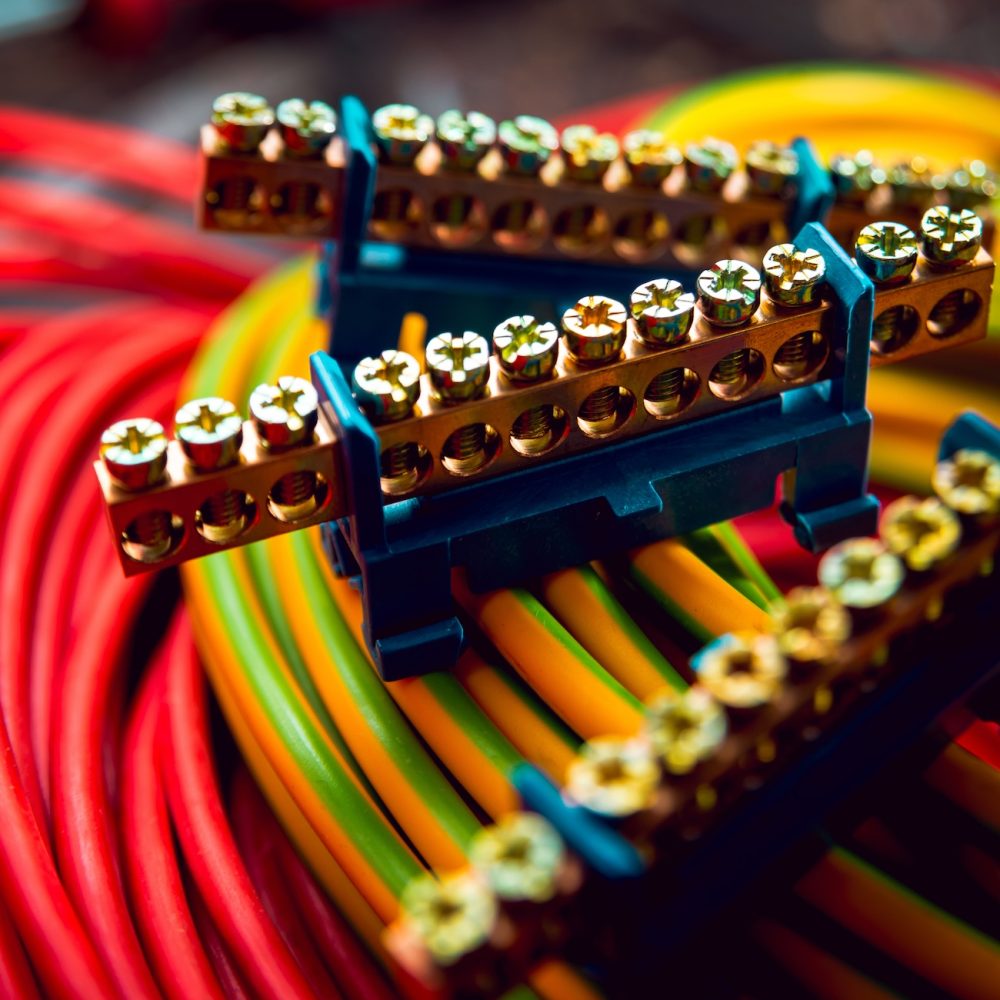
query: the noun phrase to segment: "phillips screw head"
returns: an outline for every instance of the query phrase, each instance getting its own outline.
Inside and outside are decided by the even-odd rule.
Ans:
[[[565,791],[568,797],[595,813],[616,818],[624,818],[647,808],[652,804],[658,785],[659,771],[649,747],[639,740],[616,737],[596,737],[585,742],[566,770]]]
[[[926,158],[916,156],[907,161],[896,163],[888,169],[886,176],[894,204],[904,207],[922,207],[931,199],[939,185]]]
[[[498,130],[499,145],[505,167],[511,173],[519,175],[535,175],[559,147],[559,137],[555,128],[547,121],[538,117],[526,115],[520,115],[511,120],[505,120],[500,123]]]
[[[493,335],[494,351],[501,369],[509,380],[518,383],[528,383],[544,380],[552,376],[559,354],[559,332],[553,323],[539,320],[532,315],[512,316],[497,326]]]
[[[885,287],[904,283],[909,277],[917,261],[918,242],[915,234],[905,225],[895,222],[875,222],[864,227],[857,238],[855,250],[855,259],[861,270],[877,285]]]
[[[982,220],[976,213],[968,209],[956,209],[946,206],[934,206],[925,213],[921,221],[921,252],[928,261],[939,267],[954,267],[973,260],[982,244],[983,232]]]
[[[872,153],[867,150],[862,150],[852,155],[838,154],[831,159],[829,164],[831,177],[838,200],[853,203],[863,203],[875,188],[886,181],[886,174],[883,168],[876,164]]]
[[[555,896],[558,876],[566,857],[565,847],[562,839],[550,823],[538,814],[526,812],[513,812],[504,816],[494,825],[485,827],[473,836],[469,849],[470,863],[481,875],[499,899],[509,901],[529,900],[543,903]]]
[[[696,300],[693,293],[685,291],[680,282],[671,279],[659,278],[640,285],[631,293],[630,308],[637,334],[642,342],[651,347],[662,348],[682,343],[687,339],[693,317]]]
[[[160,423],[149,418],[135,418],[116,422],[106,429],[101,436],[99,454],[112,480],[123,489],[131,491],[141,491],[157,485],[164,480],[166,471],[168,440]]]
[[[900,557],[911,571],[920,572],[930,570],[953,553],[961,540],[961,528],[958,518],[952,510],[936,497],[919,498],[905,495],[891,503],[884,509],[878,533],[890,552]]]
[[[234,404],[227,400],[216,397],[206,397],[187,402],[177,411],[175,419],[177,437],[191,465],[197,470],[203,472],[218,470],[234,464],[239,460],[243,436],[243,423],[240,413]]]
[[[620,353],[625,341],[627,330],[626,324],[628,315],[624,305],[616,300],[600,295],[584,296],[572,307],[564,312],[561,320],[567,352],[579,363],[593,365],[606,363],[616,358]]]
[[[771,608],[771,622],[781,651],[789,661],[802,666],[826,663],[835,655],[841,644],[847,640],[851,631],[850,615],[828,589],[821,587],[797,587]]]
[[[576,124],[564,129],[561,136],[561,145],[566,176],[572,179],[587,182],[595,182],[601,179],[618,156],[619,146],[616,137],[610,133],[598,133],[593,126],[586,124]]]
[[[497,899],[476,871],[469,869],[443,875],[439,878],[429,873],[419,875],[407,884],[400,897],[400,922],[412,929],[434,959],[442,965],[450,965],[487,942],[498,918]]]
[[[355,366],[352,381],[354,396],[361,408],[373,423],[382,424],[404,419],[410,415],[420,393],[420,366],[415,358],[404,351],[387,350],[370,358],[362,358]]]
[[[793,179],[797,176],[799,168],[798,157],[795,151],[790,147],[763,140],[752,143],[748,149],[744,159],[746,171],[750,186],[755,193],[767,196],[779,196],[785,193]]]
[[[684,156],[685,169],[689,185],[693,190],[704,193],[718,193],[729,177],[738,167],[739,161],[737,151],[732,144],[713,138],[708,138],[699,143],[690,143],[685,147]]]
[[[703,687],[694,685],[680,695],[672,691],[653,697],[645,706],[644,731],[665,770],[674,775],[688,774],[699,762],[710,757],[726,737],[728,726],[725,711],[717,700]]]
[[[841,604],[848,608],[862,610],[877,607],[889,601],[900,590],[905,574],[903,563],[881,541],[869,538],[856,538],[847,540],[832,547],[821,559],[818,568],[819,583],[830,590]]]
[[[683,162],[683,158],[677,146],[666,139],[662,133],[650,130],[634,130],[625,135],[622,142],[625,163],[632,183],[644,187],[656,187],[663,183],[673,170]]]
[[[752,709],[769,703],[779,692],[787,672],[787,664],[774,635],[746,631],[726,634],[714,640],[702,649],[691,661],[699,682],[714,698],[727,707],[739,710]]]
[[[396,103],[383,106],[372,114],[372,127],[380,156],[385,162],[405,166],[411,165],[434,133],[435,127],[433,119],[412,105]]]
[[[469,330],[460,334],[444,333],[433,337],[428,343],[425,350],[426,365],[432,383],[442,400],[448,402],[459,402],[476,398],[482,394],[488,382],[490,373],[490,350],[488,342],[479,334]]]
[[[497,129],[494,120],[481,112],[473,111],[466,113],[456,109],[449,109],[437,118],[436,135],[445,166],[459,170],[473,170],[496,141]]]
[[[786,307],[798,307],[810,304],[814,299],[816,290],[825,282],[825,261],[821,253],[813,249],[797,250],[791,243],[772,246],[764,256],[762,266],[767,292],[772,300]]]
[[[714,324],[727,327],[739,325],[751,319],[760,305],[761,277],[757,270],[744,262],[730,259],[716,262],[712,267],[702,271],[697,280],[698,303],[705,318]]]
[[[308,444],[313,438],[318,419],[318,396],[310,381],[294,376],[281,376],[275,384],[259,384],[250,396],[249,411],[259,438],[264,446],[272,451]]]
[[[935,492],[945,504],[960,515],[975,517],[1000,513],[1000,461],[986,451],[974,449],[961,449],[950,457],[938,462],[932,477],[932,485]]]
[[[326,149],[337,130],[337,113],[329,104],[319,101],[308,102],[298,98],[283,100],[277,107],[276,115],[285,150],[288,155],[301,158],[319,158]]]
[[[275,114],[266,99],[261,96],[244,92],[231,92],[219,96],[213,101],[211,122],[217,134],[227,148],[235,152],[250,153],[257,150],[275,120]]]

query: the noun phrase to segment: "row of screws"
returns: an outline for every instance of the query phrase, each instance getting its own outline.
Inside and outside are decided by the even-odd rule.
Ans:
[[[186,402],[175,414],[176,437],[191,469],[197,473],[212,473],[230,468],[240,463],[244,420],[234,403],[214,396]],[[269,452],[280,453],[312,443],[318,418],[318,398],[312,385],[304,379],[284,375],[274,384],[259,384],[249,399],[249,413],[262,447]],[[134,418],[117,422],[103,432],[98,452],[111,479],[119,488],[136,494],[167,483],[168,438],[161,424],[149,418]],[[252,515],[251,500],[239,490],[224,489],[206,499],[198,510],[198,529],[210,542],[225,543],[243,531]],[[306,470],[286,474],[271,488],[270,509],[282,520],[295,521],[310,515],[318,502],[317,474]],[[167,553],[176,539],[172,516],[168,511],[153,511],[130,524],[123,542],[144,561],[156,561]]]
[[[783,244],[771,248],[764,257],[763,275],[743,261],[720,261],[698,276],[696,297],[675,280],[660,278],[641,284],[630,296],[630,306],[599,294],[584,297],[562,315],[560,327],[530,315],[510,317],[494,329],[492,353],[486,338],[472,331],[439,334],[428,342],[424,357],[433,390],[444,405],[457,405],[486,395],[491,374],[491,354],[504,377],[515,387],[535,384],[554,377],[561,344],[576,367],[590,370],[620,358],[632,318],[636,337],[650,350],[671,348],[688,340],[697,304],[708,324],[727,330],[748,322],[759,308],[762,284],[772,301],[788,311],[810,306],[825,278],[825,263],[820,253]],[[363,410],[375,424],[383,425],[411,417],[420,393],[420,364],[403,351],[387,350],[377,356],[364,358],[353,370],[353,392]],[[446,444],[443,459],[451,471],[461,474],[473,472],[485,462],[488,425],[479,422],[459,429]],[[519,450],[528,455],[544,452],[557,434],[554,407],[540,404],[519,415],[512,431]],[[418,479],[419,445],[407,441],[387,448],[382,457],[382,479],[393,493],[407,492]],[[589,434],[598,437],[615,429],[620,398],[617,385],[596,390],[581,406],[579,418]],[[671,368],[655,378],[647,390],[646,403],[663,416],[677,407],[684,387],[684,368]],[[715,379],[733,387],[745,378],[750,352],[744,349],[729,354],[716,368]],[[807,365],[807,334],[796,336],[783,346],[775,360],[796,377],[796,365]]]
[[[810,672],[831,663],[868,610],[892,599],[907,570],[919,574],[934,568],[955,550],[960,534],[959,519],[995,518],[1000,512],[1000,462],[982,451],[961,451],[938,465],[933,478],[939,498],[903,498],[886,508],[881,527],[882,540],[856,538],[830,550],[819,565],[820,586],[796,588],[772,608],[770,632],[742,632],[722,636],[703,649],[691,662],[699,681],[683,693],[663,692],[646,701],[643,729],[637,737],[597,737],[584,742],[568,768],[563,790],[566,798],[618,824],[655,807],[661,784],[693,773],[720,749],[731,729],[742,727],[759,708],[774,701],[789,678],[804,680]],[[573,862],[557,830],[537,814],[516,812],[477,833],[469,849],[470,866],[441,876],[419,875],[405,888],[392,934],[403,936],[402,949],[421,948],[441,968],[511,935],[498,932],[505,906],[545,905],[580,882],[571,874]],[[768,764],[777,758],[774,738],[762,737],[752,751],[753,764]],[[695,808],[708,813],[718,800],[715,787],[703,783],[695,790]],[[813,710],[821,716],[833,707],[833,692],[822,686],[813,695]]]
[[[690,773],[719,749],[731,727],[741,727],[756,711],[776,700],[788,678],[805,678],[812,669],[831,663],[852,632],[871,623],[871,615],[894,598],[909,574],[918,581],[939,567],[958,549],[964,525],[994,524],[1000,511],[1000,461],[981,450],[963,450],[938,465],[932,478],[937,497],[903,497],[889,505],[882,516],[879,538],[853,538],[829,549],[818,566],[819,586],[796,588],[771,610],[771,632],[742,632],[725,635],[709,644],[691,660],[698,682],[680,697],[673,693],[655,696],[646,706],[644,731],[638,739],[596,738],[585,743],[567,772],[565,792],[569,798],[603,815],[619,819],[652,808],[661,780]],[[763,738],[755,748],[755,760],[766,764],[775,756],[774,740]],[[823,688],[814,699],[814,709],[821,714],[832,706],[832,692]],[[702,788],[697,797],[701,809],[714,803],[713,790]],[[925,611],[930,620],[940,613],[940,602],[932,602]]]
[[[561,154],[567,178],[597,184],[621,156],[633,185],[658,188],[682,164],[692,190],[717,193],[741,163],[733,145],[714,138],[686,145],[683,151],[657,131],[631,130],[621,140],[588,124],[575,124],[559,132],[548,121],[524,114],[498,123],[481,112],[450,109],[435,119],[409,104],[391,104],[379,108],[372,114],[372,129],[380,157],[387,163],[410,166],[430,140],[436,140],[446,169],[473,171],[491,149],[498,147],[505,170],[514,175],[535,176],[558,150]],[[260,95],[242,92],[222,94],[213,103],[211,121],[221,142],[231,153],[255,153],[273,126],[277,126],[287,154],[299,158],[322,157],[337,129],[337,114],[329,104],[295,98],[283,101],[274,108]],[[743,160],[751,190],[760,195],[781,195],[798,172],[798,159],[793,149],[763,140],[750,145]]]
[[[831,159],[829,167],[838,199],[845,203],[863,204],[873,192],[886,184],[891,189],[893,204],[903,207],[923,208],[935,197],[944,194],[955,208],[972,208],[988,204],[999,191],[997,174],[979,160],[973,160],[947,172],[935,172],[927,160],[919,157],[885,168],[878,164],[870,151],[862,150],[852,155],[838,154]]]

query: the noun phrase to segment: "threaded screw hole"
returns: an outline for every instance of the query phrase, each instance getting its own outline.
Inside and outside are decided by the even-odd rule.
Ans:
[[[512,448],[518,453],[527,457],[537,457],[550,451],[566,437],[568,426],[565,411],[556,405],[543,404],[524,411],[514,420],[509,440]]]
[[[871,349],[874,354],[885,355],[893,353],[907,344],[916,333],[920,322],[919,314],[913,307],[906,305],[898,305],[882,311],[875,318],[872,329]]]
[[[176,550],[183,539],[184,525],[181,518],[164,510],[153,510],[139,515],[129,523],[121,534],[120,542],[122,549],[128,557],[135,561],[147,564],[159,562],[166,558]]]
[[[723,357],[713,368],[709,378],[709,387],[712,393],[719,398],[730,401],[734,401],[749,394],[763,375],[764,365],[762,354],[751,348],[742,348]]]
[[[226,544],[233,541],[247,530],[256,520],[256,505],[254,499],[248,494],[240,490],[224,490],[211,496],[202,503],[195,515],[195,526],[200,535],[208,541],[217,544]]]
[[[329,485],[323,476],[311,470],[302,470],[286,474],[275,482],[268,493],[267,504],[269,513],[278,521],[291,524],[308,519],[324,506],[329,497]]]
[[[826,360],[828,353],[828,345],[825,337],[818,331],[806,331],[792,336],[782,344],[775,354],[773,369],[776,375],[784,381],[794,381],[807,377],[819,369]]]
[[[945,338],[955,335],[968,327],[977,317],[982,307],[982,300],[978,294],[970,289],[958,289],[946,295],[935,304],[928,317],[927,326],[930,335],[937,338]]]
[[[610,385],[596,390],[585,398],[578,411],[577,422],[580,430],[590,438],[605,438],[615,433],[623,427],[633,415],[635,408],[635,398],[629,390],[622,386]]]
[[[701,378],[693,370],[681,367],[674,367],[661,372],[651,380],[644,394],[643,403],[648,413],[659,419],[666,419],[677,415],[693,403],[699,391]]]
[[[483,423],[474,423],[460,428],[451,434],[444,444],[441,457],[442,464],[446,471],[456,476],[469,476],[480,472],[495,459],[499,452],[501,443],[499,434],[491,425]]]

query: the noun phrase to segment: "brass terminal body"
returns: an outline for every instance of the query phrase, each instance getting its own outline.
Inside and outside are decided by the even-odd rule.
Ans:
[[[857,538],[842,542],[830,548],[819,562],[818,575],[820,584],[829,589],[843,606],[856,610],[872,609],[886,603],[896,595],[903,583],[905,572],[902,562],[879,540],[866,538]]]
[[[657,766],[649,748],[639,740],[614,737],[597,737],[585,742],[567,768],[565,787],[567,795],[581,805],[598,814],[619,819],[633,815],[651,807],[657,789],[659,774]]]
[[[656,696],[647,702],[644,719],[644,732],[666,773],[677,775],[687,774],[699,763],[713,754],[726,737],[728,727],[725,711],[717,700],[703,687],[694,685],[680,695],[670,692]]]
[[[501,817],[497,823],[485,827],[474,836],[469,847],[469,861],[500,900],[546,902],[556,894],[558,877],[566,859],[566,850],[563,840],[547,820],[535,813],[514,812]]]

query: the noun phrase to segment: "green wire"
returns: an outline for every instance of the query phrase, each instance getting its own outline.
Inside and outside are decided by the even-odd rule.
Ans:
[[[710,526],[695,530],[679,539],[684,545],[719,576],[745,597],[759,607],[766,610],[769,603],[755,580],[751,579],[742,566],[738,564],[728,547]]]

